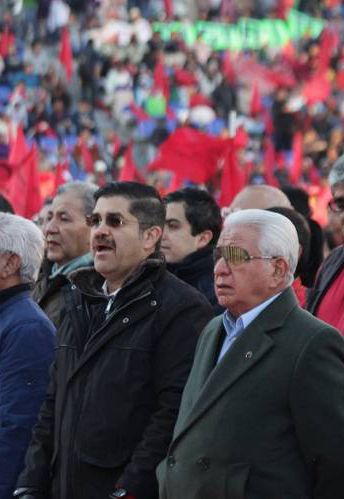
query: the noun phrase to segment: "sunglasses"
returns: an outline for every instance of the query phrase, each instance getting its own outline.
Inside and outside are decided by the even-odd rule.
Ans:
[[[334,198],[329,201],[328,206],[332,212],[337,213],[343,212],[344,210],[344,197],[336,197],[338,198]]]
[[[223,257],[226,263],[226,264],[234,266],[242,264],[251,260],[259,259],[268,260],[272,260],[278,257],[272,256],[252,256],[244,249],[239,247],[233,246],[227,245],[229,246],[221,246],[214,248],[213,252],[214,264],[216,264]]]
[[[134,224],[138,223],[138,221],[126,221],[119,215],[111,213],[107,213],[105,217],[105,221],[106,225],[112,228],[118,228],[123,225]],[[99,214],[95,213],[86,216],[86,224],[90,227],[99,227],[102,222],[102,218]]]

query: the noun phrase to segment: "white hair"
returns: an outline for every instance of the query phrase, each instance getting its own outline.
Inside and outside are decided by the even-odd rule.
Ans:
[[[13,253],[19,256],[21,260],[20,271],[20,275],[22,283],[31,283],[36,281],[43,257],[44,253],[44,237],[40,229],[31,221],[20,216],[7,213],[0,213],[0,253],[9,252]]]
[[[263,256],[279,256],[285,258],[288,264],[287,285],[293,283],[295,270],[297,266],[299,255],[299,242],[296,229],[292,222],[286,217],[278,213],[257,209],[248,209],[235,212],[227,216],[224,222],[224,230],[235,227],[246,227],[255,230],[258,235],[257,245]]]

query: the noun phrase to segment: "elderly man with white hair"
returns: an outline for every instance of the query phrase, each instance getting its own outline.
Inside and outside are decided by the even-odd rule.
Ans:
[[[257,209],[248,209],[228,215],[215,252],[215,289],[219,302],[227,310],[207,325],[198,343],[193,367],[185,389],[178,418],[167,457],[158,467],[160,499],[233,499],[343,499],[344,485],[344,342],[338,331],[301,309],[290,286],[298,260],[299,244],[295,226],[284,215]]]
[[[30,287],[37,277],[44,251],[44,242],[42,233],[32,222],[21,217],[7,213],[0,213],[0,499],[10,499],[17,477],[24,465],[24,457],[31,435],[31,429],[36,420],[39,408],[44,398],[48,379],[48,369],[53,359],[55,328],[41,310],[30,297]]]

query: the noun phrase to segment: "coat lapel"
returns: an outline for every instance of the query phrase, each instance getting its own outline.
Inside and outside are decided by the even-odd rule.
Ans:
[[[249,370],[253,368],[267,355],[273,350],[274,340],[270,332],[277,331],[283,325],[289,312],[298,304],[292,289],[288,288],[266,309],[253,321],[235,342],[217,366],[215,356],[216,355],[221,324],[217,323],[217,330],[212,332],[213,337],[205,346],[202,359],[202,352],[195,358],[200,365],[200,376],[203,382],[194,405],[182,425],[176,428],[175,440],[181,437],[205,412],[209,410],[216,401],[228,391],[233,384],[238,382]],[[199,373],[195,370],[194,374],[197,378]]]

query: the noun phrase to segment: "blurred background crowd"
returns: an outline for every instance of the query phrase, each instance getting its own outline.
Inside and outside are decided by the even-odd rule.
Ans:
[[[237,192],[248,184],[269,184],[277,187],[300,186],[308,192],[314,219],[328,229],[330,246],[342,243],[342,235],[334,215],[328,214],[327,205],[331,195],[326,181],[332,164],[343,153],[344,83],[344,3],[338,0],[187,0],[6,0],[1,2],[0,49],[0,191],[12,201],[17,213],[30,217],[39,211],[44,201],[55,193],[59,185],[69,180],[88,180],[101,185],[110,180],[138,180],[155,186],[163,196],[178,188],[195,184],[206,186],[221,206],[228,206]],[[241,42],[223,34],[224,24],[240,31]],[[256,35],[241,31],[243,18],[248,26],[258,26]],[[264,35],[269,30],[275,30],[274,39]]]

